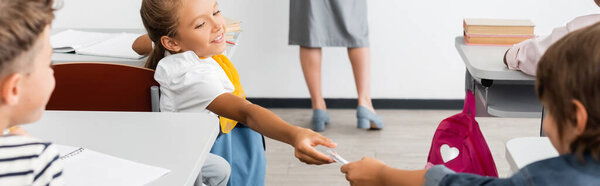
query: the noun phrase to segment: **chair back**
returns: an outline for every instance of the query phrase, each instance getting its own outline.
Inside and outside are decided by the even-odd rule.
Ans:
[[[158,95],[151,94],[158,94],[157,87],[159,85],[154,79],[154,71],[150,69],[126,65],[106,63],[96,63],[86,62],[84,63],[63,63],[53,65],[56,87],[46,107],[47,110],[67,110],[90,111],[158,111]]]

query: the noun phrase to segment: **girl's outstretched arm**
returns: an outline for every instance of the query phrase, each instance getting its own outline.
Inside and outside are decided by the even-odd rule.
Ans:
[[[226,117],[248,125],[248,127],[268,137],[288,144],[294,147],[295,151],[295,156],[301,161],[308,164],[325,164],[334,162],[332,158],[318,151],[313,146],[322,145],[333,149],[337,145],[327,138],[311,130],[295,126],[289,124],[267,109],[254,104],[244,99],[229,93],[225,93],[217,97],[208,105],[207,109],[220,116]]]

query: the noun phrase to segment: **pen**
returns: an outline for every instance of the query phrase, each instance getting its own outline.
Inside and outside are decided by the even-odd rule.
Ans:
[[[335,152],[331,150],[327,150],[327,151],[332,158],[337,162],[342,164],[346,164],[350,163],[348,161],[344,159]]]
[[[236,45],[237,45],[237,43],[230,41],[226,41],[227,44]]]

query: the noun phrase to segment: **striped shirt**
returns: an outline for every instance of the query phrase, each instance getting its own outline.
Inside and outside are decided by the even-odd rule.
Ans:
[[[36,186],[48,186],[64,185],[62,173],[62,165],[59,159],[59,155],[57,150],[51,143],[42,141],[28,136],[18,136],[8,135],[6,136],[0,136],[0,185],[15,186],[31,185]]]

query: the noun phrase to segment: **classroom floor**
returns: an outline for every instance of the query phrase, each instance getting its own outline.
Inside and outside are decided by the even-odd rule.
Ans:
[[[459,112],[458,110],[376,110],[383,119],[385,124],[385,129],[380,131],[371,131],[356,129],[355,109],[329,109],[331,123],[322,134],[336,142],[338,146],[336,152],[349,161],[355,161],[364,156],[375,157],[396,168],[411,169],[419,169],[424,168],[434,131],[441,120]],[[307,165],[294,158],[292,146],[270,139],[266,139],[267,172],[266,185],[270,186],[343,185],[349,185],[339,170],[340,164],[321,165],[323,166]],[[540,119],[502,118],[476,118],[491,150],[501,177],[509,177],[509,166],[505,157],[505,143],[512,138],[530,136],[539,136]],[[311,109],[271,109],[278,115],[292,124],[304,127],[310,127],[310,118],[312,113]]]

